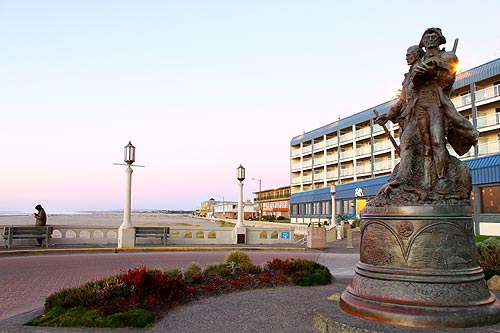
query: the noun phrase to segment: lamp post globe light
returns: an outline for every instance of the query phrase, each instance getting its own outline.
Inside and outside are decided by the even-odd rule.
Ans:
[[[126,174],[125,199],[123,220],[122,224],[119,229],[118,236],[118,248],[124,248],[135,247],[135,231],[133,226],[131,222],[131,187],[132,173],[133,171],[131,167],[135,160],[135,148],[130,141],[124,148],[124,161],[127,166],[125,170]]]

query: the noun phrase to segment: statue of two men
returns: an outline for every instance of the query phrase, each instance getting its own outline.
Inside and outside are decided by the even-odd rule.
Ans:
[[[446,147],[447,141],[459,156],[465,154],[477,142],[477,134],[470,122],[464,117],[458,113],[451,101],[450,96],[455,78],[458,61],[455,51],[447,51],[438,47],[447,42],[439,28],[427,28],[423,34],[419,44],[408,48],[406,56],[407,62],[410,67],[404,78],[400,97],[387,114],[378,116],[376,120],[381,126],[389,120],[400,125],[400,164],[383,191],[386,196],[396,188],[403,186],[402,191],[417,193],[420,199],[424,200],[432,195],[446,195],[453,191],[450,187],[449,166],[451,158]],[[457,162],[453,160],[454,166],[453,171],[460,171],[464,168],[456,167]]]

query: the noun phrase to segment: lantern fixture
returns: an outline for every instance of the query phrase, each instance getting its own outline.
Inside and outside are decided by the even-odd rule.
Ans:
[[[135,162],[135,148],[131,143],[131,141],[129,141],[129,142],[124,148],[124,162],[129,166]]]
[[[241,183],[245,178],[245,168],[240,164],[238,168],[237,169],[237,178]]]

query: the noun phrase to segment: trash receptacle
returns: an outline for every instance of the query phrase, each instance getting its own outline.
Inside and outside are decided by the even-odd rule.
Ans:
[[[309,225],[307,231],[307,248],[321,249],[325,249],[326,247],[326,228],[319,222],[314,222]]]

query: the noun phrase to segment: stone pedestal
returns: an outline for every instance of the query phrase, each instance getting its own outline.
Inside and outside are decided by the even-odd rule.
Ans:
[[[233,244],[246,244],[246,227],[241,227],[235,226],[233,230]]]
[[[325,249],[326,247],[326,227],[312,226],[307,228],[307,248],[321,249]]]
[[[340,308],[350,314],[367,319],[398,325],[421,327],[467,327],[491,324],[500,321],[500,303],[488,289],[478,261],[473,230],[473,223],[469,207],[438,205],[404,207],[365,207],[361,222],[360,259],[355,270],[355,275],[351,283],[341,296]]]
[[[133,228],[124,228],[120,227],[118,231],[118,248],[131,248],[135,247],[135,229]]]

